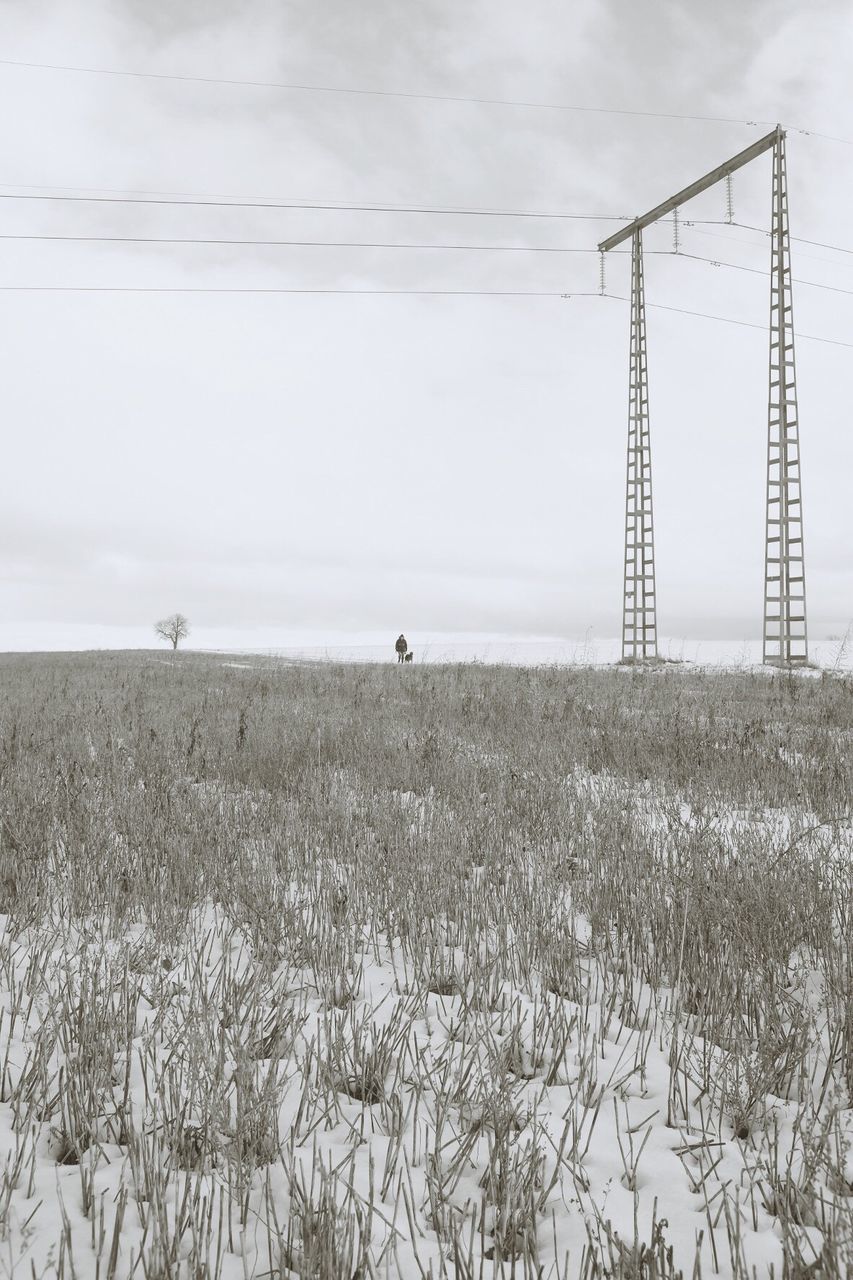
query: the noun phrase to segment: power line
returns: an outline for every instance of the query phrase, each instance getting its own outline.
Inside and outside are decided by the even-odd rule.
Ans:
[[[318,240],[278,240],[150,237],[0,233],[0,240],[50,242],[142,244],[249,247],[314,247],[428,251],[503,252],[597,255],[599,250],[577,247],[455,244],[435,244],[408,242],[374,242]],[[676,257],[767,277],[769,273],[762,269],[714,259],[680,250],[648,250],[650,256]],[[853,290],[795,278],[794,284],[853,296]]]
[[[770,230],[766,228],[734,221],[730,222],[722,220],[685,220],[680,223],[682,227],[715,225],[720,226],[730,226],[755,232],[767,237],[771,235]],[[834,245],[798,236],[788,236],[792,241],[814,247],[818,247],[848,255],[853,255],[853,249]]]
[[[502,217],[579,221],[631,221],[626,215],[579,214],[560,211],[499,209],[380,203],[311,202],[207,198],[184,196],[90,195],[62,195],[0,191],[0,200],[40,201],[76,203],[109,203],[175,206],[180,207],[247,208],[334,212],[410,213],[424,215]],[[383,242],[260,240],[143,237],[21,236],[4,235],[0,238],[90,240],[162,243],[197,243],[247,245],[327,245],[331,247],[424,248],[438,247],[476,249],[482,246],[460,245],[434,246],[418,243],[397,245]],[[770,232],[765,228],[745,223],[715,219],[691,219],[680,222],[682,228],[709,226],[733,227],[769,236]],[[791,236],[793,242],[853,256],[853,249],[803,237]],[[589,250],[542,247],[535,250],[542,252],[598,252]],[[534,251],[523,246],[487,246],[508,251]],[[77,191],[82,188],[65,188]]]
[[[597,297],[599,293],[589,292],[505,290],[435,289],[331,288],[183,286],[172,287],[150,286],[69,286],[0,285],[0,292],[150,294],[253,294],[414,296],[521,297],[536,297],[570,299],[576,297]]]
[[[813,240],[795,236],[790,238],[795,241],[814,247],[818,247],[848,255],[853,255],[853,249],[845,247],[836,246]]]
[[[507,297],[572,299],[605,297],[624,302],[631,301],[627,297],[606,292],[590,291],[535,291],[416,289],[251,287],[211,287],[111,286],[56,286],[0,285],[0,292],[41,293],[136,294],[207,294],[294,295],[411,296]],[[766,332],[766,325],[655,303],[645,305],[671,312]],[[795,336],[804,340],[853,349],[853,343],[798,332]]]
[[[767,333],[767,325],[676,307],[670,305],[645,302],[646,306],[692,317],[701,318],[737,326],[751,328]],[[852,349],[853,343],[799,332],[794,335],[799,339]],[[610,293],[600,295],[623,302],[630,302],[630,298]]]
[[[587,221],[626,221],[621,215],[582,215],[564,212],[501,210],[401,205],[354,204],[319,202],[249,201],[179,198],[123,196],[82,196],[0,192],[0,199],[7,200],[77,203],[130,204],[189,207],[278,209],[311,211],[427,214],[432,215],[533,218]]]
[[[437,208],[451,212],[457,212],[457,206],[439,206],[429,201],[411,202],[389,200],[377,201],[361,200],[357,202],[313,199],[308,202],[306,197],[294,197],[245,195],[224,195],[220,193],[118,188],[102,188],[90,186],[71,186],[59,184],[8,183],[0,183],[0,193],[7,192],[14,197],[20,192],[42,193],[49,196],[57,192],[92,193],[110,196],[151,196],[179,200],[201,201],[219,207],[218,201],[225,207],[254,207],[252,202],[260,206],[309,208],[333,211],[339,210],[364,209],[380,212],[430,212]],[[512,216],[517,213],[522,216],[539,216],[539,211],[495,209],[491,206],[466,206],[464,211],[495,216]],[[628,221],[630,215],[588,215],[568,214],[558,211],[555,215],[583,220]],[[552,216],[547,210],[542,216]]]
[[[732,220],[722,219],[679,219],[679,228],[684,229],[689,228],[694,229],[710,226],[729,227],[746,230],[760,234],[767,239],[771,236],[771,231],[767,228]],[[848,255],[853,255],[853,249],[798,236],[789,235],[789,239],[794,242],[824,249]],[[672,225],[673,219],[669,218],[661,218],[657,221],[662,225]],[[699,230],[698,234],[711,235],[715,233]],[[755,243],[740,238],[740,242],[750,244]],[[719,237],[733,239],[736,237]]]
[[[755,248],[759,247],[756,242],[745,237],[726,235],[692,226],[691,230],[697,235],[710,238],[743,244]],[[825,257],[797,251],[797,262],[804,260],[815,261],[831,265],[837,268],[840,264],[833,260]]]
[[[484,105],[566,112],[571,112],[744,125],[754,127],[776,124],[770,121],[591,106],[549,102],[408,92],[293,82],[279,82],[124,70],[66,64],[53,64],[5,59],[0,59],[0,64],[26,69],[35,69],[114,77],[195,83],[338,95],[348,95],[463,104]]]
[[[705,257],[700,253],[685,253],[679,249],[677,254],[674,250],[651,250],[657,257],[683,257],[693,262],[707,262],[708,266],[724,266],[731,271],[748,271],[748,275],[760,275],[767,276],[771,273],[758,266],[744,266],[742,262],[723,262],[715,257]],[[843,289],[837,284],[822,284],[816,280],[801,280],[796,276],[792,276],[792,284],[802,284],[804,288],[815,289],[826,289],[826,293],[847,293],[853,296],[853,289]]]
[[[294,82],[285,82],[153,72],[7,59],[0,59],[0,65],[12,67],[111,77],[278,90],[282,91],[383,98],[456,104],[481,105],[586,114],[596,114],[709,123],[734,124],[749,127],[763,127],[775,125],[775,120],[739,118],[548,102],[459,95],[421,93]],[[787,125],[786,131],[853,147],[853,140],[799,126]]]
[[[446,243],[337,241],[333,240],[257,239],[223,239],[217,238],[77,235],[22,233],[0,233],[0,240],[29,241],[50,241],[84,243],[110,243],[254,247],[314,247],[425,250],[476,251],[598,255],[597,249],[575,247]]]
[[[276,201],[187,195],[180,193],[159,194],[149,193],[122,194],[111,189],[54,187],[52,191],[107,191],[107,195],[60,195],[40,193],[0,192],[0,200],[38,200],[77,203],[133,203],[191,207],[284,209],[288,210],[433,214],[444,216],[510,217],[584,221],[631,221],[628,215],[579,214],[560,211],[496,209],[385,202]],[[269,240],[265,241],[210,239],[206,241],[189,238],[162,239],[162,243],[259,244],[339,244],[343,247],[398,247],[390,244],[380,243]],[[731,227],[769,236],[769,230],[752,224],[718,219],[685,219],[680,222],[681,228],[697,228],[709,226]],[[793,242],[853,256],[853,249],[803,237],[791,236]],[[157,237],[80,237],[44,236],[43,239],[110,239],[157,243]],[[407,244],[399,247],[426,248],[433,246]],[[539,250],[545,252],[567,252],[563,248]],[[480,246],[452,246],[447,248],[476,248]],[[660,219],[662,224],[672,220]]]
[[[697,234],[720,239],[733,240],[756,247],[756,242],[741,237],[725,236],[699,228],[711,226],[744,229],[761,235],[766,239],[772,235],[769,229],[751,224],[721,219],[679,219],[679,227],[683,229],[689,228],[695,230]],[[793,242],[842,254],[853,256],[853,249],[807,238],[790,235],[789,239]],[[826,259],[802,254],[797,257],[816,261],[830,262]],[[661,218],[658,222],[662,225],[672,225],[673,220],[669,218]],[[800,281],[806,284],[811,282]]]

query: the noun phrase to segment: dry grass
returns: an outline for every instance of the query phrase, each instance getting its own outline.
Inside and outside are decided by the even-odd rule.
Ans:
[[[853,907],[852,903],[853,683],[849,678],[634,670],[290,666],[259,660],[247,670],[201,655],[137,655],[0,657],[0,1037],[0,1270],[44,1276],[164,1277],[528,1277],[845,1276],[853,1254]]]

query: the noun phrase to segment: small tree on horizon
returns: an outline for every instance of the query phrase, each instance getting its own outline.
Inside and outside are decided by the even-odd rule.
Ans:
[[[175,613],[167,618],[156,622],[154,628],[158,637],[169,642],[176,651],[179,641],[184,639],[191,633],[188,619],[180,613]]]

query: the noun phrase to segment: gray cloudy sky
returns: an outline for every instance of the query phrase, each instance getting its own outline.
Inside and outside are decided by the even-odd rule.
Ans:
[[[4,292],[0,296],[4,449],[0,500],[0,618],[12,623],[142,625],[177,605],[199,626],[479,631],[565,635],[618,629],[621,584],[628,317],[625,303],[601,298]],[[852,11],[849,4],[563,0],[222,0],[2,0],[3,57],[13,60],[189,76],[308,84],[781,122],[786,125],[793,234],[853,251]],[[386,203],[634,216],[769,130],[767,126],[123,77],[0,65],[2,195],[141,192],[309,202]],[[755,635],[762,607],[767,332],[650,309],[648,319],[660,621],[663,633]],[[596,291],[599,265],[595,254],[85,243],[10,239],[0,242],[0,284],[262,288]],[[590,248],[619,224],[580,220],[0,199],[2,235],[336,240]],[[851,349],[802,339],[797,347],[811,628],[819,636],[853,617]],[[765,325],[770,284],[763,275],[648,254],[647,301]],[[771,160],[765,156],[734,181],[735,226],[683,227],[684,252],[767,271]],[[853,344],[853,253],[795,243],[794,276],[845,291],[795,287],[797,330]],[[724,219],[721,186],[685,209],[684,218]],[[608,261],[608,290],[627,292],[628,257]],[[671,249],[671,226],[648,231],[646,249]]]

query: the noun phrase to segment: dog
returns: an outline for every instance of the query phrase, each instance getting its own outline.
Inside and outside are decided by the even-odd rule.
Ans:
[[[414,656],[413,651],[408,651],[404,657],[404,661],[408,663],[413,661]]]

